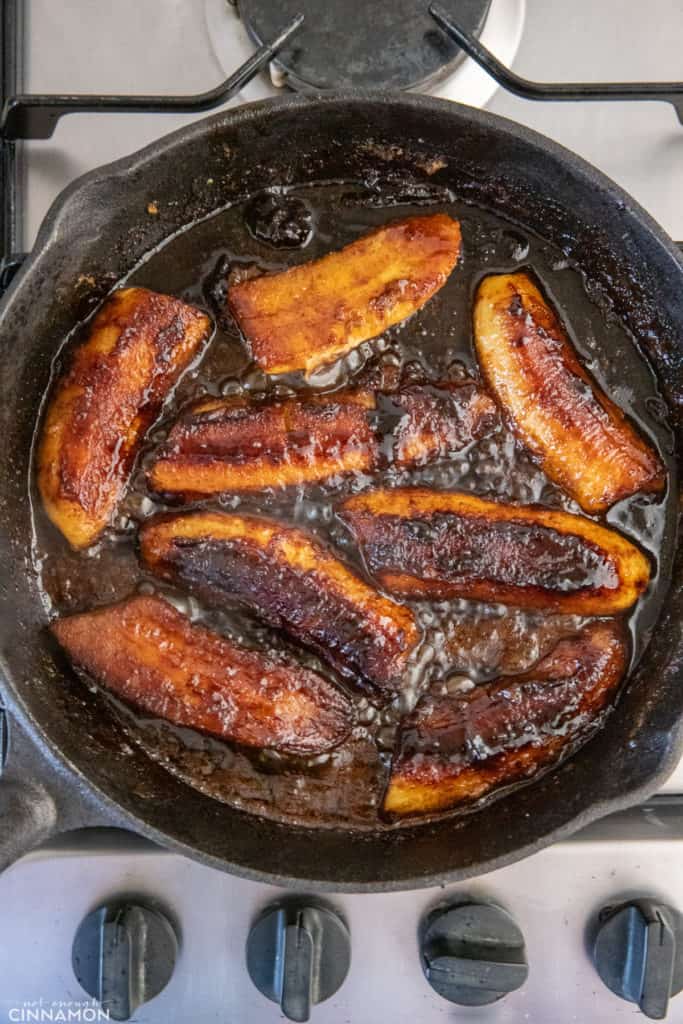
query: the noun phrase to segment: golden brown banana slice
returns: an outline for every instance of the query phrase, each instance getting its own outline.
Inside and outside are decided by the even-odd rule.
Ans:
[[[584,517],[537,506],[508,505],[482,499],[468,493],[440,492],[417,488],[379,489],[354,496],[340,506],[339,515],[349,525],[363,553],[368,570],[386,590],[412,599],[462,598],[585,615],[608,615],[624,611],[632,606],[649,584],[650,569],[647,557],[620,534]]]
[[[445,458],[491,431],[498,420],[495,405],[472,381],[455,384],[411,385],[390,394],[356,391],[252,403],[244,399],[208,399],[182,412],[149,472],[149,484],[154,491],[168,495],[181,495],[185,500],[228,491],[246,492],[330,480],[349,473],[369,473],[392,462],[403,468]],[[387,432],[383,440],[380,421],[385,420]]]
[[[345,740],[352,726],[352,707],[348,698],[319,674],[290,662],[266,656],[191,622],[161,598],[141,595],[108,607],[55,621],[50,628],[73,662],[113,693],[153,716],[247,746],[269,748],[296,755],[315,755],[329,750]]]
[[[220,399],[204,401],[183,412],[171,431],[148,475],[150,487],[158,493],[181,495],[187,500],[200,496],[232,491],[245,492],[322,481],[342,474],[371,472],[376,467],[379,448],[369,413],[375,408],[375,397],[369,392],[348,392],[343,394],[255,403],[242,399]]]
[[[313,649],[344,675],[357,676],[380,687],[395,688],[420,635],[413,612],[378,593],[336,557],[314,537],[292,526],[261,518],[203,511],[151,520],[140,531],[142,564],[160,577],[189,587],[210,603],[221,603],[232,598],[256,612],[264,621],[283,630]]]
[[[588,513],[601,513],[617,501],[639,491],[656,492],[664,487],[665,470],[657,454],[638,434],[621,410],[604,394],[580,362],[562,324],[528,274],[520,273],[488,276],[479,285],[474,308],[475,344],[482,372],[525,446],[538,458],[545,474],[559,485]]]
[[[136,287],[121,289],[110,297],[93,321],[87,339],[74,351],[68,372],[59,380],[46,413],[38,455],[38,484],[47,515],[76,549],[90,545],[109,523],[125,487],[144,434],[160,412],[164,399],[210,335],[211,322],[203,312],[177,299]]]
[[[460,224],[444,213],[407,218],[379,227],[339,251],[285,271],[244,280],[228,289],[228,304],[249,345],[253,357],[269,375],[301,370],[309,374],[418,311],[443,285],[458,261],[461,245]]]
[[[440,812],[481,798],[495,789],[528,778],[570,752],[598,728],[625,671],[628,653],[625,630],[618,620],[589,623],[576,636],[564,639],[530,671],[517,677],[502,677],[474,688],[460,696],[424,696],[402,724],[383,806],[386,813],[399,816]]]

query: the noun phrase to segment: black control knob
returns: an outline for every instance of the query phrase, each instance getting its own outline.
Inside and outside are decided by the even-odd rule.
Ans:
[[[176,934],[168,919],[159,911],[139,904],[122,902],[103,905],[86,916],[77,930],[72,949],[72,964],[77,980],[87,993],[99,1002],[112,1020],[128,1021],[139,1006],[159,994],[171,978],[177,957],[178,945]]]
[[[440,996],[454,1003],[466,1006],[476,1006],[492,1003],[523,985],[529,975],[523,935],[511,916],[497,905],[478,903],[462,903],[438,909],[428,916],[421,935],[421,960],[424,973],[429,983]]]
[[[683,917],[677,910],[648,898],[626,902],[614,907],[606,907],[600,912],[593,954],[596,967],[602,980],[611,991],[622,998],[637,1004],[643,1013],[651,1019],[660,1020],[666,1018],[669,999],[683,989]]]
[[[329,909],[312,905],[283,904],[270,906],[252,926],[247,942],[246,952],[248,973],[256,986],[268,999],[279,1003],[284,1015],[292,1021],[304,1022],[309,1019],[312,1006],[329,998],[337,991],[345,979],[350,965],[350,938],[348,928],[338,915]]]

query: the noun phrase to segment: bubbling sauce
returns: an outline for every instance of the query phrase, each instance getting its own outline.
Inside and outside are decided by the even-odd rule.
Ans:
[[[415,316],[315,374],[306,384],[321,393],[364,384],[390,390],[399,381],[480,379],[472,344],[471,312],[474,290],[484,274],[531,267],[558,309],[584,362],[608,394],[633,418],[670,468],[671,433],[657,412],[663,405],[655,377],[626,330],[591,299],[589,285],[560,251],[511,222],[458,201],[444,189],[421,185],[383,189],[375,183],[334,183],[263,193],[186,229],[146,257],[123,282],[170,293],[209,310],[216,321],[216,334],[201,364],[181,381],[149,436],[114,523],[97,545],[85,552],[73,551],[47,520],[34,493],[34,562],[49,613],[63,615],[110,603],[136,591],[161,593],[192,619],[263,650],[284,651],[329,676],[322,662],[238,607],[211,608],[143,573],[135,555],[138,526],[165,506],[145,488],[145,470],[183,405],[204,396],[286,397],[296,393],[303,381],[297,374],[271,379],[251,363],[234,322],[224,311],[226,283],[260,272],[281,270],[342,247],[376,225],[414,214],[443,211],[461,221],[464,257],[442,290]],[[460,600],[413,604],[424,634],[395,701],[377,708],[360,689],[354,691],[358,724],[349,740],[330,754],[307,760],[227,745],[188,729],[143,717],[109,696],[112,712],[122,720],[129,736],[155,760],[204,793],[239,808],[292,824],[377,830],[402,826],[383,821],[379,813],[398,721],[428,686],[441,693],[459,692],[499,675],[523,672],[586,620],[566,615],[548,615],[503,606]],[[366,574],[351,537],[333,510],[339,499],[375,484],[386,486],[412,485],[469,491],[488,498],[550,506],[577,513],[581,510],[544,475],[502,420],[496,430],[446,462],[408,470],[393,466],[372,476],[347,476],[325,484],[242,496],[231,494],[204,504],[280,518],[303,527],[334,546],[362,574]],[[639,543],[653,558],[653,581],[629,617],[634,663],[641,656],[664,599],[675,534],[675,504],[670,488],[665,498],[637,495],[617,505],[602,519]],[[66,352],[86,327],[80,325],[55,360],[54,374],[59,375]]]

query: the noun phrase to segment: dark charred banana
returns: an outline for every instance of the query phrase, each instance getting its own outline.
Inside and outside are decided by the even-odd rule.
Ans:
[[[560,321],[529,275],[521,273],[489,276],[479,285],[474,308],[475,344],[482,372],[525,446],[538,458],[545,473],[590,513],[600,513],[619,500],[640,491],[657,492],[664,487],[665,471],[660,459],[583,367]]]
[[[461,245],[460,224],[443,213],[408,218],[377,228],[341,250],[283,272],[244,280],[228,290],[228,304],[248,343],[253,357],[269,375],[301,370],[309,374],[417,312],[444,284],[457,262]]]
[[[462,598],[585,615],[609,615],[628,610],[648,586],[650,573],[649,562],[643,553],[621,535],[584,517],[537,506],[507,505],[482,499],[467,493],[441,492],[417,488],[369,491],[353,497],[342,504],[338,514],[349,525],[363,553],[368,570],[386,590],[409,598],[449,599]]]
[[[150,596],[139,596],[110,607],[54,621],[52,631],[73,662],[106,688],[143,711],[160,718],[251,747],[268,748],[298,755],[315,755],[334,748],[346,738],[352,726],[352,706],[347,697],[317,673],[289,662],[276,660],[243,647],[225,637],[192,623],[164,600]]]
[[[502,677],[460,695],[424,696],[402,724],[384,803],[384,812],[398,816],[433,813],[478,800],[494,790],[528,778],[570,752],[599,727],[626,669],[628,650],[624,629],[618,620],[590,623],[575,636],[563,640],[532,670],[518,677]]]
[[[230,491],[246,492],[330,480],[347,473],[369,473],[391,462],[403,468],[445,458],[489,432],[497,422],[496,409],[492,400],[471,381],[457,384],[411,385],[391,394],[358,391],[253,403],[243,399],[207,399],[182,412],[149,472],[149,486],[158,493],[182,496],[185,500]],[[383,440],[376,421],[386,419],[389,433]]]
[[[38,455],[38,484],[47,514],[75,549],[89,546],[108,525],[127,482],[143,436],[158,415],[166,395],[199,352],[212,328],[207,315],[175,298],[139,288],[125,288],[114,293],[94,319],[87,338],[73,354],[69,370],[58,383],[47,410]]]
[[[233,599],[255,611],[266,622],[285,631],[320,654],[339,671],[388,689],[396,686],[420,635],[412,611],[380,595],[312,536],[296,528],[262,518],[204,511],[152,520],[140,531],[141,557],[146,568],[165,579],[185,585],[213,604]]]

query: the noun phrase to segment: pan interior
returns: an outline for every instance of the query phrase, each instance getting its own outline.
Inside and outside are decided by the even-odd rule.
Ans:
[[[247,274],[281,270],[343,246],[375,226],[403,216],[445,211],[462,223],[464,258],[443,289],[414,317],[314,377],[307,385],[322,393],[369,382],[388,388],[397,379],[439,381],[479,376],[472,340],[471,311],[476,284],[487,273],[531,267],[557,306],[576,345],[598,380],[665,457],[672,437],[655,414],[663,403],[656,380],[622,324],[589,297],[583,278],[558,248],[511,220],[463,203],[444,187],[397,182],[390,188],[366,180],[290,187],[256,195],[180,232],[150,255],[126,277],[126,283],[171,293],[209,310],[219,326],[200,369],[185,377],[153,430],[115,524],[93,551],[73,552],[42,515],[34,494],[36,540],[34,562],[50,613],[69,614],[120,600],[137,590],[159,590],[158,581],[141,571],[135,554],[138,525],[164,508],[146,486],[145,470],[182,406],[207,394],[263,397],[293,394],[303,383],[294,376],[269,379],[251,363],[233,321],[224,311],[226,282]],[[154,759],[195,788],[234,807],[294,825],[379,830],[402,826],[385,822],[377,811],[388,776],[396,730],[402,714],[428,685],[456,686],[528,670],[560,637],[572,634],[585,620],[469,601],[423,602],[415,603],[425,640],[405,678],[402,699],[378,710],[360,692],[355,694],[360,725],[349,740],[331,754],[305,761],[266,751],[238,749],[192,731],[139,715],[107,699],[127,735]],[[409,484],[471,492],[489,498],[581,511],[534,463],[504,423],[495,432],[446,462],[410,471],[389,470],[375,479],[390,486]],[[606,520],[642,545],[654,561],[654,582],[629,619],[636,665],[659,613],[669,578],[675,508],[671,489],[665,499],[637,494],[611,510]],[[364,572],[349,535],[334,513],[339,498],[369,487],[368,477],[358,474],[331,488],[310,486],[249,496],[225,495],[217,504],[229,510],[273,516],[314,531]],[[176,589],[161,590],[192,617],[259,647],[284,652],[325,674],[325,665],[235,607],[211,611]],[[267,227],[288,221],[291,247],[274,246]],[[58,375],[88,324],[76,330],[54,364]]]
[[[294,97],[228,111],[196,124],[78,182],[57,203],[44,226],[34,252],[0,308],[3,372],[0,376],[0,628],[5,698],[41,743],[57,774],[64,765],[101,808],[101,814],[216,867],[278,883],[339,890],[412,888],[470,876],[510,862],[606,813],[645,798],[657,788],[680,757],[682,712],[681,566],[678,562],[652,637],[600,736],[557,769],[475,814],[381,832],[291,827],[211,799],[155,762],[131,739],[108,704],[77,680],[44,629],[48,619],[33,561],[34,536],[27,501],[32,437],[59,346],[116,285],[175,235],[266,188],[333,182],[369,183],[386,197],[397,190],[444,187],[465,212],[488,211],[528,237],[539,239],[570,266],[563,279],[584,281],[595,321],[625,326],[627,343],[605,353],[604,371],[617,398],[629,381],[619,368],[636,339],[657,375],[666,404],[651,403],[652,436],[669,445],[667,422],[674,422],[683,400],[683,271],[664,233],[623,192],[586,164],[542,137],[487,113],[423,97],[355,94],[309,99]],[[662,550],[662,565],[671,560],[671,535]],[[171,269],[160,287],[173,290]],[[666,463],[671,468],[676,449],[668,446]]]

